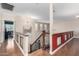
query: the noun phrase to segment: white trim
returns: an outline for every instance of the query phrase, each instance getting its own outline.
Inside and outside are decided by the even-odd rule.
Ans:
[[[50,54],[53,55],[60,49],[64,46],[69,42],[73,39],[72,38],[75,38],[73,37],[70,39],[63,44],[55,50],[52,52],[52,50]]]
[[[25,57],[25,54],[23,50],[20,46],[16,41],[15,39],[15,42],[20,50]]]

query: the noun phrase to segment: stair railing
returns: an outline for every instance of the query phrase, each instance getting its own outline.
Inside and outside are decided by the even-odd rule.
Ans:
[[[45,47],[45,38],[46,34],[50,34],[48,33],[47,33],[44,31],[42,31],[42,32],[36,40],[31,44],[30,45],[30,53],[41,48],[44,49]],[[41,43],[41,39],[42,41],[42,46]]]

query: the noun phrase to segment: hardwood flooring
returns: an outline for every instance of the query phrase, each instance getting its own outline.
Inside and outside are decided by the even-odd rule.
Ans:
[[[10,47],[11,44],[8,45],[8,42],[6,41],[0,44],[0,56],[23,56],[21,52],[15,42],[13,42],[14,44],[13,48],[11,45]]]
[[[73,39],[64,46],[52,56],[79,56],[79,38],[75,38]]]
[[[35,51],[28,55],[33,56],[49,56],[49,51],[47,50],[39,49]]]

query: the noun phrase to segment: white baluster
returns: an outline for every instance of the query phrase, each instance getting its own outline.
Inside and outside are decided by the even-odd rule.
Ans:
[[[28,55],[28,37],[24,37],[23,42],[23,50],[25,54],[25,56]]]

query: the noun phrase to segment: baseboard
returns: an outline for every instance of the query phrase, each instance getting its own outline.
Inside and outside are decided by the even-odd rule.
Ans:
[[[23,50],[20,46],[16,41],[17,40],[14,40],[20,50],[25,57],[25,54]]]
[[[75,37],[73,37],[67,41],[59,47],[52,52],[51,50],[50,54],[53,55],[60,49],[73,39]]]
[[[79,36],[74,36],[74,38],[79,38]]]

